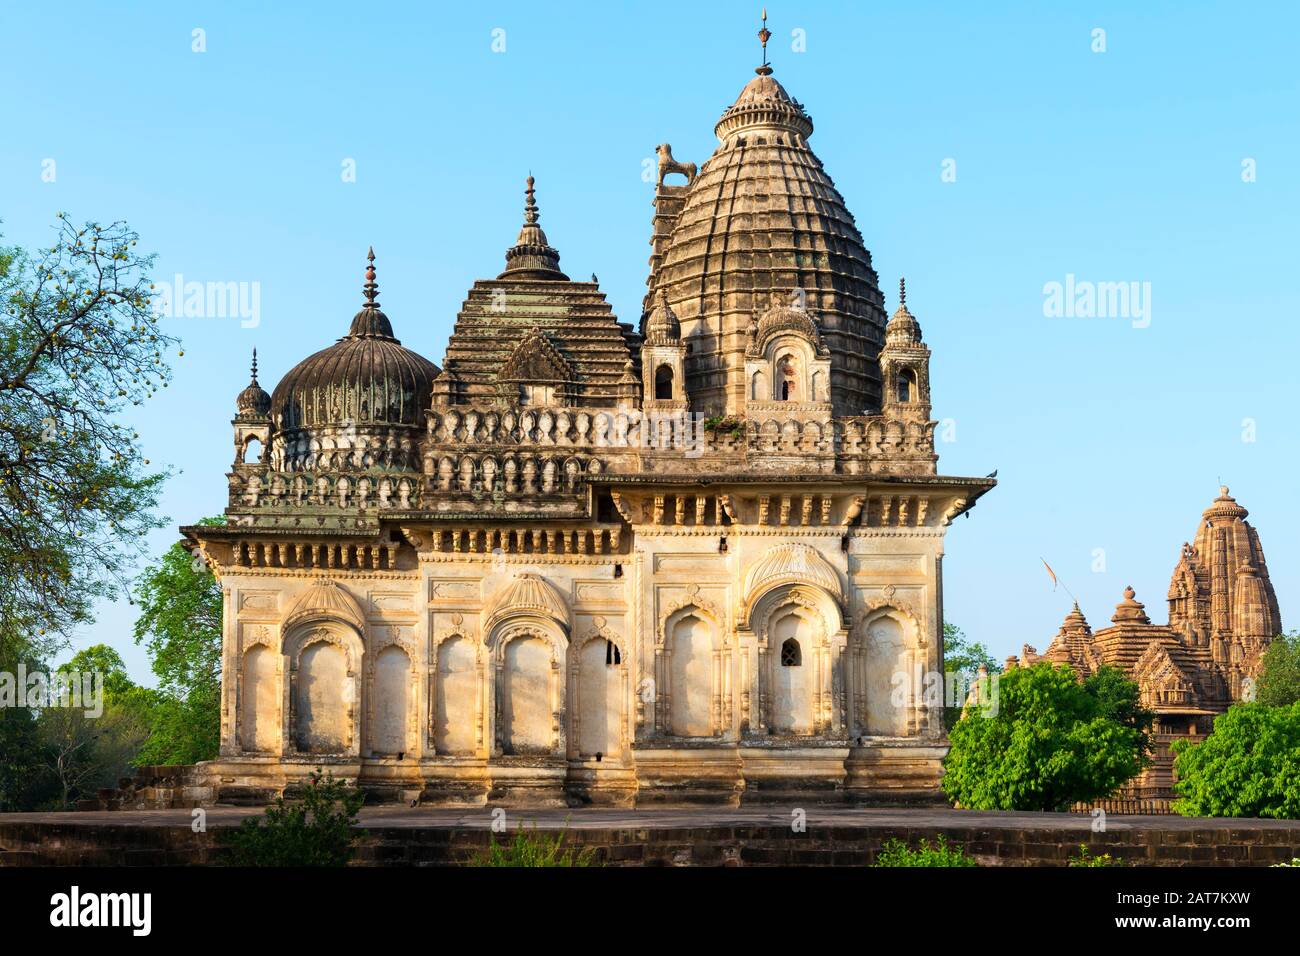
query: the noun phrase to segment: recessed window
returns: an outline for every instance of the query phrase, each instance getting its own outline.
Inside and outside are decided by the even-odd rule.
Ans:
[[[606,666],[621,666],[621,653],[617,645],[607,639],[606,644]]]
[[[655,399],[660,400],[671,400],[673,396],[673,372],[670,366],[662,365],[655,372]]]
[[[790,667],[801,666],[801,649],[798,641],[794,638],[789,638],[781,645],[781,666],[786,667]]]
[[[907,403],[913,401],[913,397],[916,391],[915,384],[915,373],[910,369],[901,369],[898,374],[898,401],[901,403]]]

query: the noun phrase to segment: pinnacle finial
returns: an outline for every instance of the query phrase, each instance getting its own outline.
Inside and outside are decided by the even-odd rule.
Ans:
[[[368,264],[365,274],[365,282],[363,286],[365,297],[363,308],[379,308],[375,297],[377,293],[376,271],[374,266],[375,254],[371,245],[367,253]]]
[[[899,281],[900,299],[900,306],[905,307],[906,305],[906,293],[905,278],[901,276]]]
[[[255,346],[252,351],[251,378],[251,385],[258,385],[257,376],[257,351]]]
[[[539,219],[539,210],[535,200],[534,178],[530,173],[526,180],[525,222],[529,224],[536,224]]]
[[[768,63],[766,50],[767,44],[772,35],[766,26],[767,14],[764,6],[761,16],[762,25],[757,35],[761,41],[763,61],[761,66],[754,71],[760,75],[771,75],[772,69]]]

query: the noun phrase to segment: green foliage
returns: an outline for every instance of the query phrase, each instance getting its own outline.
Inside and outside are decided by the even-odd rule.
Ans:
[[[989,714],[975,713],[960,721],[950,734],[952,747],[945,760],[944,790],[957,805],[971,809],[1064,811],[1073,803],[1104,797],[1140,772],[1149,760],[1142,744],[1147,737],[1151,715],[1136,706],[1137,688],[1125,689],[1123,673],[1099,674],[1095,680],[1081,681],[1070,668],[1044,662],[1028,668],[1015,668],[1000,676],[996,690],[996,705]]]
[[[72,629],[89,621],[94,601],[122,591],[121,571],[140,552],[145,533],[162,523],[153,513],[165,473],[150,473],[135,432],[116,421],[125,407],[140,404],[169,383],[170,369],[162,356],[176,341],[162,332],[151,304],[149,274],[153,258],[135,253],[137,236],[123,223],[77,227],[60,213],[54,245],[31,252],[0,246],[0,643],[0,658],[28,650],[33,658],[48,658],[65,645]]]
[[[1271,865],[1275,867],[1300,867],[1300,857],[1296,857],[1289,862],[1283,862]]]
[[[1273,707],[1257,702],[1241,702],[1215,719],[1213,733],[1201,743],[1184,740],[1174,742],[1176,780],[1173,788],[1180,797],[1173,806],[1177,812],[1190,816],[1300,818],[1300,702],[1284,707]]]
[[[365,832],[355,828],[359,811],[364,801],[363,793],[317,768],[302,791],[301,800],[291,801],[282,796],[266,809],[264,818],[246,818],[230,838],[232,865],[274,867],[329,867],[346,865],[354,855],[356,839]]]
[[[149,735],[132,761],[135,766],[160,765],[188,765],[215,758],[219,749],[220,725],[220,687],[202,693],[194,692],[182,699],[160,693],[153,709]]]
[[[733,416],[719,415],[705,418],[702,425],[706,431],[717,433],[729,433],[734,440],[744,437],[746,430],[745,419]]]
[[[961,687],[970,687],[976,681],[980,665],[984,666],[988,674],[999,674],[1003,668],[982,643],[969,641],[961,628],[950,622],[944,622],[944,659],[943,668],[947,679]],[[950,731],[961,717],[962,705],[959,701],[956,706],[944,706],[945,727]]]
[[[922,839],[917,848],[913,849],[899,839],[892,839],[885,842],[877,855],[873,867],[976,867],[978,863],[960,847],[948,844],[944,836],[940,834],[932,845],[928,839]]]
[[[472,860],[471,865],[489,867],[592,867],[595,850],[591,847],[577,848],[564,846],[567,835],[567,825],[552,836],[538,833],[535,823],[531,827],[521,826],[517,829],[513,841],[499,845],[494,836],[486,852]]]
[[[62,674],[98,674],[102,680],[102,712],[94,713],[94,702],[83,697],[79,706],[46,707],[38,714],[36,729],[43,758],[42,772],[49,782],[49,793],[41,805],[53,809],[71,809],[78,800],[93,795],[100,788],[115,787],[120,779],[133,773],[132,762],[148,735],[158,692],[135,685],[127,676],[121,656],[107,645],[96,645],[80,651],[58,670]]]
[[[201,558],[191,555],[182,543],[173,544],[158,564],[145,571],[136,582],[135,599],[141,610],[134,629],[135,642],[145,646],[159,681],[160,697],[150,737],[136,764],[188,764],[215,758],[219,749],[222,630],[222,597],[220,585]],[[204,525],[224,525],[223,516],[199,521]]]
[[[1127,727],[1132,727],[1137,731],[1139,753],[1150,754],[1152,747],[1151,729],[1155,714],[1142,706],[1139,685],[1122,670],[1116,667],[1104,665],[1083,680],[1084,690],[1098,701],[1101,713]]]
[[[32,809],[54,795],[43,777],[48,754],[38,732],[37,715],[28,708],[0,708],[0,813]]]
[[[1100,867],[1124,867],[1128,865],[1124,860],[1113,857],[1108,853],[1095,854],[1091,852],[1087,845],[1080,843],[1078,854],[1069,858],[1067,867],[1095,868]]]
[[[1263,656],[1256,689],[1255,702],[1270,706],[1288,706],[1300,701],[1300,633],[1293,632],[1286,635],[1278,635],[1272,642]]]

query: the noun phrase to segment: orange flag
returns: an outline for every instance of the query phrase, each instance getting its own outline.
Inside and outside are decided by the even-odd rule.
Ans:
[[[1054,591],[1058,583],[1057,577],[1055,573],[1047,563],[1045,560],[1040,558],[1052,579],[1054,586]]]

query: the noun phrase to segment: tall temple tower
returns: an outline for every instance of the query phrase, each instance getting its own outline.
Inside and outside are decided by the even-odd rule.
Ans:
[[[1169,624],[1153,624],[1132,588],[1127,588],[1111,619],[1112,625],[1093,632],[1076,603],[1047,650],[1041,656],[1029,645],[1009,665],[1031,665],[1042,660],[1068,665],[1084,676],[1107,664],[1124,669],[1138,684],[1143,704],[1155,712],[1153,765],[1125,789],[1128,795],[1166,798],[1172,796],[1173,762],[1169,746],[1175,739],[1203,739],[1211,730],[1213,717],[1249,694],[1249,681],[1258,676],[1261,658],[1274,637],[1282,632],[1280,614],[1257,531],[1246,521],[1248,512],[1223,488],[1203,514],[1192,543],[1183,543],[1168,592]]]
[[[933,441],[928,347],[903,295],[888,323],[869,254],[840,197],[807,145],[812,119],[775,79],[765,60],[715,127],[720,147],[698,172],[661,145],[650,275],[639,330],[618,321],[597,283],[570,280],[542,228],[535,179],[527,178],[522,226],[497,277],[476,281],[465,297],[440,368],[403,345],[379,305],[373,253],[365,272],[364,301],[343,338],[291,369],[269,397],[254,383],[239,396],[226,525],[182,529],[221,580],[225,597],[221,758],[205,768],[226,796],[274,795],[322,764],[384,798],[458,804],[745,802],[787,798],[902,802],[941,800],[942,704],[925,697],[921,676],[942,671],[942,555],[947,528],[996,482],[940,475]],[[267,449],[258,457],[245,452],[255,437]]]

